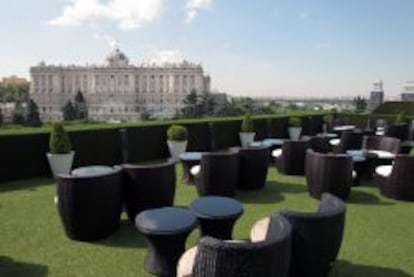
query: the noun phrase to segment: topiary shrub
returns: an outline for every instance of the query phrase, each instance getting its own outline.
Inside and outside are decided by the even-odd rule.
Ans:
[[[62,123],[58,122],[53,124],[52,129],[50,136],[49,145],[50,153],[55,154],[66,154],[71,152],[72,148],[68,133],[66,132]]]
[[[333,119],[334,119],[332,114],[327,114],[323,116],[323,119],[324,123],[328,124],[332,123]]]
[[[168,140],[175,141],[186,141],[188,137],[188,132],[186,128],[184,126],[180,125],[172,125],[168,128],[167,132],[167,136]]]
[[[292,127],[301,127],[302,123],[302,122],[301,118],[297,117],[292,117],[290,118],[289,119],[289,126]]]
[[[254,128],[252,118],[251,120],[251,115],[250,113],[246,113],[242,122],[241,127],[241,132],[254,132]]]

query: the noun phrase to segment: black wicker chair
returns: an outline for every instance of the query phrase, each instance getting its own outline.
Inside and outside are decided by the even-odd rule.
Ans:
[[[348,198],[352,185],[354,181],[353,176],[353,165],[351,156],[344,154],[329,154],[317,153],[308,149],[306,159],[306,177],[309,194],[316,199],[320,199],[322,193],[327,192],[331,193],[344,200]]]
[[[187,251],[181,258],[178,264],[177,277],[191,276],[194,277],[211,277],[209,276],[222,277],[256,276],[265,277],[287,277],[290,264],[291,240],[291,225],[281,216],[276,214],[266,220],[268,221],[265,225],[262,219],[258,224],[257,228],[261,229],[256,235],[253,231],[257,226],[253,227],[250,241],[224,241],[209,237],[202,238],[197,246]]]
[[[313,151],[321,153],[326,153],[331,152],[331,147],[329,143],[329,142],[331,138],[330,137],[322,136],[311,136],[309,137],[310,143],[310,147]]]
[[[384,135],[384,136],[397,138],[401,140],[399,141],[405,141],[409,139],[409,124],[407,123],[397,123],[389,125],[385,128]]]
[[[391,137],[381,136],[364,136],[362,147],[365,151],[369,151],[374,153],[377,155],[376,160],[376,165],[385,164],[391,164],[395,157],[400,151],[401,144],[399,139]]]
[[[57,204],[59,213],[65,230],[67,235],[70,239],[84,241],[92,241],[104,238],[112,234],[119,228],[123,199],[123,194],[121,178],[121,168],[115,168],[111,173],[85,177],[70,175],[60,175],[56,176],[57,186]]]
[[[409,201],[414,201],[414,156],[404,155],[397,155],[395,161],[393,165],[384,165],[377,168],[374,176],[376,181],[379,185],[380,190],[382,195],[393,199]]]
[[[252,147],[248,148],[239,148],[239,167],[238,188],[244,190],[256,190],[261,189],[265,186],[269,163],[270,151],[270,147]]]
[[[317,213],[307,213],[291,211],[285,211],[280,213],[292,224],[293,239],[292,240],[292,253],[289,277],[300,277],[309,276],[326,277],[330,272],[334,264],[342,242],[344,230],[346,207],[342,200],[325,192],[322,197]]]
[[[166,162],[155,164],[136,165],[126,164],[122,165],[124,178],[125,206],[130,221],[134,221],[137,214],[144,210],[158,208],[166,206],[172,206],[174,202],[176,183],[176,172],[175,168],[176,160],[171,159]]]
[[[238,152],[232,151],[227,152],[222,152],[206,153],[202,155],[199,172],[193,175],[199,196],[214,195],[231,197],[235,195],[238,181],[239,167],[239,156]]]
[[[274,156],[276,166],[279,172],[283,173],[287,175],[303,175],[305,171],[305,163],[306,151],[310,146],[310,140],[286,140],[283,144],[281,150],[280,155]],[[275,153],[276,149],[273,153]]]
[[[341,133],[340,143],[333,148],[333,152],[338,153],[346,153],[347,150],[357,150],[361,149],[364,134],[360,131],[346,131]]]

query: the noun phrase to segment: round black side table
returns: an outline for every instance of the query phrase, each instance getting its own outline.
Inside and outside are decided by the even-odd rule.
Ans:
[[[197,223],[196,217],[189,211],[181,208],[169,207],[164,208],[154,209],[144,211],[137,215],[136,220],[136,228],[145,236],[148,246],[148,251],[145,262],[145,268],[147,272],[160,276],[175,276],[177,263],[180,257],[185,252],[185,241],[192,230],[196,227]]]
[[[243,207],[241,203],[234,199],[225,197],[213,196],[206,196],[193,201],[190,206],[190,210],[196,215],[201,228],[201,236],[209,236],[220,239],[231,239],[233,227],[238,218],[243,214]]]

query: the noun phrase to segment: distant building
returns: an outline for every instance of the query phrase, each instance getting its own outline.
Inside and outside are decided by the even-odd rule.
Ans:
[[[373,110],[384,103],[384,97],[383,82],[380,80],[373,83],[373,89],[370,94],[370,98],[368,104],[368,108],[371,110]]]
[[[7,86],[12,85],[10,86],[17,85],[25,84],[29,85],[29,81],[27,79],[15,76],[16,75],[13,75],[9,77],[3,77],[0,81],[0,86]]]
[[[199,93],[210,92],[210,77],[205,75],[202,66],[184,61],[179,64],[167,64],[161,65],[151,64],[131,65],[126,55],[117,49],[109,54],[106,60],[106,65],[66,66],[45,65],[44,61],[30,69],[32,83],[30,91],[31,98],[35,100],[38,105],[41,119],[45,121],[62,119],[62,109],[69,100],[73,102],[76,94],[81,90],[87,105],[87,112],[90,119],[101,121],[125,121],[138,120],[142,112],[149,113],[156,117],[172,117],[177,111],[184,107],[184,99],[193,89]]]
[[[413,102],[414,100],[414,81],[408,81],[404,86],[403,91],[401,94],[401,101],[408,101]]]

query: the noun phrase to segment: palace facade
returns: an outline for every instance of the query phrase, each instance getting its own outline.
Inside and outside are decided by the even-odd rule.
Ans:
[[[82,66],[65,66],[47,65],[43,62],[30,68],[31,82],[30,96],[38,105],[41,119],[45,121],[62,120],[62,108],[70,101],[74,102],[75,95],[81,91],[86,101],[89,119],[100,121],[130,121],[139,119],[143,112],[162,118],[172,117],[177,111],[183,108],[185,97],[194,89],[198,94],[205,91],[210,92],[210,77],[204,74],[203,68],[199,65],[184,61],[179,64],[166,64],[162,65],[150,64],[133,65],[129,63],[128,57],[118,49],[110,53],[106,59],[106,64],[101,66],[92,65]]]

